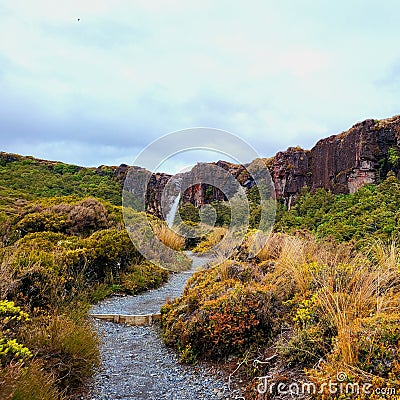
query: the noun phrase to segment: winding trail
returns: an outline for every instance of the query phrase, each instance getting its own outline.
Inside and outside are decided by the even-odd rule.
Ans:
[[[230,391],[222,373],[204,364],[199,364],[195,366],[188,366],[180,364],[178,358],[174,352],[166,348],[162,341],[157,325],[147,326],[129,326],[102,321],[92,321],[101,337],[102,368],[95,376],[87,399],[94,400],[118,399],[143,400],[195,400],[240,399],[240,394]],[[172,299],[181,295],[187,280],[205,260],[190,253],[194,265],[190,270],[182,273],[171,275],[169,281],[161,288],[153,290],[134,296],[113,296],[92,307],[92,313],[99,314],[143,314],[158,313],[161,307],[168,299]]]

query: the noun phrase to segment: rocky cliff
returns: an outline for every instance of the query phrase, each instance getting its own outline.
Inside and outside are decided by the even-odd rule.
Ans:
[[[291,147],[284,151],[279,152],[273,157],[265,160],[274,182],[276,197],[282,201],[289,207],[304,186],[314,191],[318,188],[324,188],[336,194],[345,193],[352,193],[365,184],[374,184],[385,177],[390,170],[394,171],[400,178],[400,115],[383,120],[374,120],[370,119],[356,124],[346,131],[321,140],[310,150],[305,150],[299,147]],[[201,206],[214,200],[224,200],[224,195],[217,189],[207,184],[196,183],[185,191],[183,199],[197,206]],[[255,185],[245,166],[229,163],[222,160],[214,164],[227,171],[234,176],[241,185],[248,188]],[[149,190],[157,192],[163,189],[164,180],[156,180]],[[197,167],[196,174],[201,182],[201,168]],[[148,207],[153,211],[156,207],[152,202]]]
[[[389,170],[393,170],[398,175],[399,167],[397,159],[399,154],[400,120],[400,115],[389,119],[377,121],[373,120],[366,120],[356,124],[347,131],[318,141],[311,151],[310,170],[312,179],[310,187],[314,190],[320,187],[326,188],[337,194],[342,193],[352,193],[365,184],[373,184],[385,177]]]
[[[289,147],[286,151],[278,152],[272,160],[271,176],[275,186],[276,198],[278,199],[282,199],[289,208],[291,205],[294,199],[300,192],[303,187],[311,185],[310,160],[310,152],[302,149],[299,147]]]
[[[273,160],[272,178],[274,180],[277,198],[281,199],[289,206],[294,198],[300,193],[301,189],[305,186],[314,191],[318,188],[324,188],[336,194],[345,193],[353,193],[365,184],[374,184],[385,177],[390,170],[394,171],[399,178],[400,156],[400,115],[391,118],[382,120],[366,120],[356,124],[348,130],[321,140],[309,151],[298,148],[290,148],[286,151],[277,153]]]

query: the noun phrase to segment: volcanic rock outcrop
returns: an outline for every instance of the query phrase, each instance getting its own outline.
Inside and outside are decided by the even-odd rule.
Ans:
[[[385,177],[391,169],[398,175],[399,167],[397,159],[399,155],[400,115],[392,118],[378,121],[369,119],[356,124],[347,131],[318,141],[311,151],[311,190],[321,187],[331,190],[334,194],[345,193],[353,193],[365,184],[374,184]]]
[[[399,177],[400,165],[400,115],[382,120],[375,120],[369,119],[356,124],[348,130],[321,140],[310,150],[305,150],[299,147],[290,147],[286,151],[278,152],[273,158],[265,159],[275,187],[276,198],[282,200],[289,208],[304,186],[313,191],[319,188],[324,188],[336,194],[345,193],[353,193],[365,184],[375,184],[384,179],[389,171],[394,171]],[[214,200],[223,200],[225,197],[221,191],[207,184],[201,183],[196,183],[185,191],[182,199],[199,207]],[[218,161],[215,165],[227,171],[234,176],[241,185],[249,188],[256,184],[244,166],[223,161]],[[157,177],[149,184],[149,191],[157,193],[162,190],[170,176],[162,173],[162,177]],[[154,201],[149,201],[148,210],[158,215],[157,207],[157,194]],[[194,174],[198,174],[199,182],[201,182],[201,163],[194,168]]]

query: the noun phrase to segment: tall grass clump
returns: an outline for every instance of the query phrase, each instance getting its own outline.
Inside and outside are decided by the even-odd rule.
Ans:
[[[175,232],[166,225],[161,223],[153,228],[156,235],[163,244],[172,249],[178,251],[183,250],[185,243],[185,238]]]
[[[292,334],[290,338],[282,340],[278,347],[291,365],[303,365],[311,367],[318,362],[322,362],[320,370],[309,369],[309,376],[320,384],[335,377],[336,371],[346,371],[350,380],[359,379],[361,383],[367,379],[381,379],[381,384],[386,384],[388,379],[394,384],[400,384],[400,371],[391,354],[398,351],[394,345],[400,336],[393,321],[399,321],[398,308],[400,304],[400,285],[398,249],[395,243],[384,244],[380,242],[374,243],[365,254],[358,254],[348,245],[319,244],[312,239],[285,238],[281,254],[276,260],[276,269],[274,273],[279,288],[290,288],[291,293],[285,303],[289,306],[292,323]],[[373,366],[380,362],[391,364],[384,375]],[[387,338],[392,331],[391,341]],[[377,324],[377,328],[372,329],[373,324]]]
[[[66,398],[58,389],[54,377],[50,374],[45,372],[44,368],[40,362],[35,361],[27,365],[17,364],[13,364],[5,368],[0,368],[0,399],[21,400],[66,400]]]
[[[60,315],[52,317],[42,317],[32,321],[32,322],[21,334],[23,341],[35,355],[36,358],[44,360],[43,365],[44,371],[53,375],[58,387],[63,392],[71,396],[92,375],[99,363],[99,345],[97,336],[91,329],[89,323],[81,318],[74,319],[66,315]]]

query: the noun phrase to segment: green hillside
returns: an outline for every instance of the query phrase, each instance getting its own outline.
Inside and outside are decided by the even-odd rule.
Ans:
[[[0,399],[72,399],[78,394],[99,363],[98,339],[87,319],[89,304],[117,291],[133,294],[160,285],[168,279],[168,272],[147,262],[134,247],[122,223],[121,195],[122,185],[114,177],[115,168],[86,168],[11,154],[1,153],[0,160],[0,290]]]
[[[74,165],[36,159],[32,157],[26,157],[2,152],[0,155],[0,183],[2,203],[3,205],[3,198],[17,198],[19,197],[31,199],[41,197],[63,196],[74,195],[81,197],[92,196],[106,200],[116,205],[121,204],[121,184],[114,179],[114,175],[115,167],[84,168]]]

